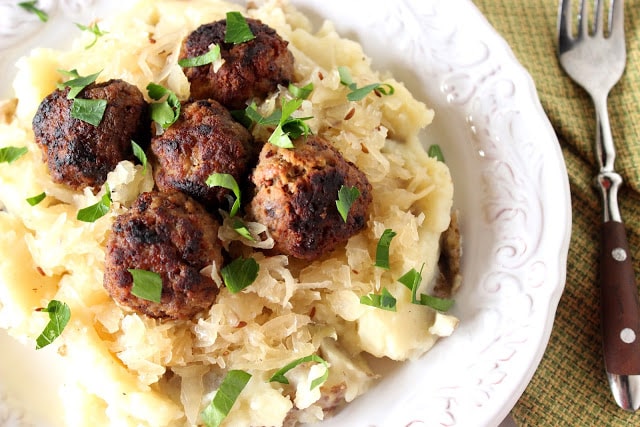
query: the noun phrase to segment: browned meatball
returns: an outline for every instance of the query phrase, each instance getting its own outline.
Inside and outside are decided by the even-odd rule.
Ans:
[[[179,192],[164,193],[158,192],[148,192],[140,195],[129,211],[117,217],[108,240],[105,263],[104,286],[113,299],[120,304],[155,318],[187,319],[209,308],[214,302],[219,289],[211,278],[199,273],[203,268],[215,262],[218,267],[222,265],[223,260],[217,236],[218,224],[196,201]],[[132,295],[133,278],[127,269],[139,269],[155,272],[162,277],[162,295],[160,304]]]
[[[99,126],[71,117],[72,99],[67,99],[68,89],[54,91],[42,101],[33,119],[32,124],[36,142],[41,148],[50,173],[54,182],[65,184],[75,189],[87,187],[97,188],[105,182],[107,175],[121,160],[135,160],[130,141],[134,140],[143,147],[149,144],[150,128],[148,105],[137,87],[121,80],[110,80],[103,83],[89,84],[76,98],[107,100],[107,106]]]
[[[254,98],[263,99],[277,88],[278,84],[286,85],[292,80],[294,59],[288,48],[288,42],[284,41],[273,29],[258,20],[247,18],[247,22],[255,38],[247,42],[237,44],[225,43],[226,19],[202,25],[190,34],[183,42],[179,59],[196,57],[208,52],[212,44],[220,46],[223,64],[216,73],[212,64],[195,67],[183,67],[184,72],[191,84],[191,98],[196,99],[214,98],[229,109],[244,109],[248,101]]]
[[[294,142],[295,149],[283,149],[267,143],[262,149],[257,166],[252,175],[252,181],[256,188],[256,194],[247,208],[248,215],[268,227],[275,241],[274,250],[300,259],[313,260],[331,251],[365,227],[368,207],[372,201],[371,186],[366,177],[353,163],[349,162],[328,142],[316,135],[306,138],[300,138]],[[336,204],[339,190],[343,185],[347,187],[357,187],[360,194],[351,207],[345,224],[337,209]]]
[[[227,110],[214,100],[200,100],[183,104],[179,119],[161,135],[153,138],[151,144],[152,159],[155,164],[154,175],[159,190],[178,190],[190,195],[205,205],[208,209],[227,208],[229,204],[226,198],[231,192],[221,187],[209,187],[205,182],[212,173],[224,173],[232,175],[240,185],[244,183],[257,157],[259,148],[254,146],[253,139],[247,129],[235,121]]]

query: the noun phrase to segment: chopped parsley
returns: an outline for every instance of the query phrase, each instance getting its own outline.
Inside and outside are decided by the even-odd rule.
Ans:
[[[255,242],[256,240],[251,234],[246,225],[241,221],[237,219],[235,219],[233,223],[233,229],[241,236],[250,241]]]
[[[209,51],[204,54],[195,57],[189,58],[184,58],[179,60],[178,63],[181,67],[194,67],[206,65],[214,63],[221,60],[221,53],[219,45],[212,45]]]
[[[162,279],[159,274],[151,271],[140,269],[128,269],[127,271],[133,276],[133,285],[131,289],[131,293],[136,296],[143,299],[154,302],[159,303],[161,302],[162,290]]]
[[[431,144],[428,149],[428,153],[429,157],[433,157],[437,159],[439,161],[444,163],[445,161],[444,156],[439,145],[437,144]]]
[[[347,99],[350,101],[359,101],[366,97],[369,93],[374,92],[383,95],[391,95],[396,91],[392,85],[384,83],[373,83],[360,88],[357,85],[353,80],[350,72],[348,68],[343,66],[339,66],[338,71],[340,78],[340,82],[351,90],[347,95]]]
[[[207,178],[206,183],[209,187],[219,186],[232,191],[235,195],[235,199],[229,213],[230,217],[234,217],[237,213],[239,209],[241,201],[241,193],[240,188],[237,182],[233,176],[229,174],[221,173],[214,173]]]
[[[51,300],[48,304],[46,308],[39,308],[35,311],[41,312],[45,312],[49,314],[49,321],[41,333],[36,339],[36,350],[40,349],[50,344],[61,335],[63,331],[70,319],[71,315],[69,306],[66,303],[55,300]]]
[[[108,184],[106,184],[106,190],[100,201],[94,204],[79,210],[77,214],[77,220],[85,222],[94,222],[108,213],[112,202],[110,189]]]
[[[347,222],[348,214],[352,206],[356,199],[360,196],[360,190],[356,187],[347,187],[342,185],[338,192],[338,198],[336,201],[336,206],[341,217],[345,223]]]
[[[385,269],[390,269],[389,258],[389,249],[391,241],[397,234],[393,230],[389,229],[385,229],[378,242],[376,250],[376,259],[375,266]]]
[[[59,89],[69,88],[67,99],[73,100],[71,111],[71,117],[80,120],[84,121],[93,125],[98,126],[102,120],[107,105],[107,101],[102,99],[89,99],[77,98],[78,94],[87,86],[94,83],[101,71],[87,76],[80,76],[77,70],[74,69],[69,71],[61,70],[57,70],[62,74],[72,77],[73,78],[63,83],[58,84]]]
[[[98,126],[102,120],[107,106],[107,101],[102,99],[88,99],[76,98],[73,102],[71,112],[71,117],[84,121],[94,126]]]
[[[424,263],[419,273],[413,268],[397,280],[411,290],[412,296],[412,303],[414,304],[427,306],[439,311],[446,311],[450,309],[454,303],[454,299],[440,298],[421,293],[418,299],[417,290],[422,280],[422,270],[424,267]]]
[[[326,381],[329,374],[329,366],[327,362],[318,355],[313,354],[298,359],[291,362],[276,372],[269,380],[271,382],[278,382],[284,384],[289,384],[289,382],[285,375],[287,372],[304,363],[313,362],[321,363],[326,368],[324,374],[312,381],[309,389],[312,390]]]
[[[172,91],[158,84],[153,83],[149,83],[146,88],[148,92],[149,97],[154,100],[159,102],[150,103],[151,115],[152,120],[159,124],[164,129],[166,129],[176,122],[180,115],[181,105],[177,95]]]
[[[227,12],[226,17],[226,23],[225,42],[227,43],[240,44],[254,39],[255,37],[250,28],[246,20],[240,12],[235,11],[233,12]]]
[[[267,141],[272,144],[282,148],[294,148],[292,140],[304,135],[305,136],[311,134],[311,128],[304,122],[312,117],[296,118],[291,115],[302,105],[303,99],[294,99],[289,101],[283,100],[281,109],[275,111],[267,117],[262,117],[257,110],[257,106],[254,102],[245,109],[244,114],[250,121],[263,126],[277,126]]]
[[[251,374],[241,370],[230,370],[226,375],[211,402],[200,414],[201,419],[206,427],[216,427],[220,426],[222,422],[228,415],[238,397],[251,378]]]
[[[383,288],[380,294],[371,293],[365,296],[360,296],[360,303],[364,305],[372,306],[373,307],[395,312],[397,300],[386,288]]]
[[[19,6],[28,12],[35,14],[42,22],[47,22],[49,18],[48,14],[43,10],[38,8],[36,5],[39,2],[35,1],[26,1],[18,3],[18,7]]]
[[[312,92],[314,88],[313,82],[311,82],[306,85],[302,87],[295,86],[293,83],[289,83],[288,90],[294,98],[300,99],[304,100],[307,99]]]
[[[79,23],[74,23],[80,30],[85,31],[92,33],[94,37],[93,41],[89,44],[85,46],[85,49],[89,49],[97,43],[98,39],[108,33],[108,32],[101,30],[97,22],[93,22],[87,26]]]
[[[231,293],[235,293],[239,292],[253,283],[257,278],[259,270],[259,264],[251,257],[247,258],[239,257],[221,269],[221,275],[226,287]]]
[[[46,198],[46,194],[47,193],[43,192],[35,196],[27,198],[26,201],[30,206],[36,206]]]
[[[136,141],[131,140],[131,143],[134,156],[140,161],[143,167],[143,175],[146,174],[147,168],[147,157],[145,152],[140,145],[135,142]]]
[[[0,163],[11,163],[15,161],[27,153],[28,151],[27,147],[21,147],[9,146],[7,147],[0,148]]]

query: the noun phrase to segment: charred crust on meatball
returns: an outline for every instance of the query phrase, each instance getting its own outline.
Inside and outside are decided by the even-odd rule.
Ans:
[[[250,172],[256,161],[260,147],[254,141],[247,129],[233,119],[229,112],[215,100],[198,100],[183,104],[179,119],[161,135],[153,137],[151,144],[151,160],[154,165],[154,175],[157,187],[163,191],[177,190],[186,193],[200,202],[211,211],[216,212],[218,208],[229,209],[228,197],[233,193],[222,187],[209,187],[206,183],[207,178],[213,173],[224,173],[232,175],[240,185],[244,185]]]
[[[318,136],[296,139],[294,149],[286,149],[267,144],[263,148],[251,179],[255,187],[255,194],[246,211],[249,217],[267,226],[275,242],[274,251],[302,259],[314,260],[332,251],[366,226],[369,206],[372,200],[371,186],[366,177],[354,164],[348,161],[330,143]],[[339,190],[343,186],[359,188],[360,196],[353,202],[345,223],[335,206]]]
[[[78,94],[77,98],[107,100],[107,105],[102,119],[98,127],[70,116],[74,99],[67,99],[69,88],[55,90],[42,101],[33,119],[32,124],[36,142],[42,150],[49,171],[54,182],[64,184],[77,190],[87,187],[98,188],[105,182],[107,175],[122,160],[135,160],[130,141],[134,140],[142,147],[148,146],[150,135],[149,108],[140,90],[135,86],[121,80],[114,79],[101,83],[91,83]]]
[[[220,46],[221,58],[225,61],[216,72],[214,64],[182,68],[191,85],[191,99],[215,99],[231,110],[244,109],[251,98],[263,99],[276,90],[279,84],[286,85],[294,78],[294,58],[288,47],[288,42],[283,40],[275,30],[258,20],[245,18],[255,38],[239,44],[225,43],[226,19],[202,25],[187,36],[181,45],[180,59],[191,58],[202,55],[208,52],[212,44]]]
[[[219,225],[200,204],[182,193],[143,192],[127,212],[118,216],[114,222],[108,239],[105,263],[104,287],[117,303],[154,318],[188,319],[209,308],[214,302],[219,290],[211,278],[200,273],[203,268],[215,262],[219,268],[223,261],[221,249],[217,236]],[[131,293],[133,278],[128,269],[140,269],[155,272],[162,277],[162,294],[160,304],[136,296]]]

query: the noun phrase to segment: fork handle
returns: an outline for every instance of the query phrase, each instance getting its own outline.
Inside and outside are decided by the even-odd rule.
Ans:
[[[640,375],[640,308],[634,270],[626,235],[624,223],[616,221],[608,221],[603,224],[602,233],[602,248],[600,263],[600,290],[601,294],[603,349],[606,369],[609,374],[624,375]]]

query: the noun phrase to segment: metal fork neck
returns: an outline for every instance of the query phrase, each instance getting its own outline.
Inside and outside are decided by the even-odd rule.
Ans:
[[[603,206],[603,218],[605,222],[610,221],[622,222],[621,216],[617,199],[618,190],[622,184],[622,178],[614,169],[616,153],[611,131],[606,100],[608,95],[606,93],[601,96],[594,96],[593,98],[596,114],[596,154],[599,167],[599,173],[596,178],[596,183],[601,193]]]

